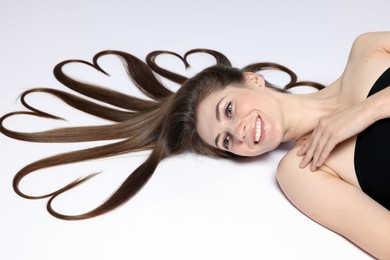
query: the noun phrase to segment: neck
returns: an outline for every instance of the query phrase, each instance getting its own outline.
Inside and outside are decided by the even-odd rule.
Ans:
[[[327,87],[327,88],[317,92],[309,94],[289,94],[277,93],[283,113],[285,123],[284,128],[284,133],[283,142],[294,140],[296,141],[313,131],[321,117],[338,110],[339,106],[337,102],[337,96],[332,89]]]

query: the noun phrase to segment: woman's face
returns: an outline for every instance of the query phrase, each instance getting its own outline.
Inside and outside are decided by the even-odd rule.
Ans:
[[[284,132],[284,122],[281,108],[275,96],[275,91],[265,87],[265,83],[262,77],[252,73],[245,73],[245,83],[243,87],[235,87],[229,86],[224,89],[213,92],[207,96],[200,102],[197,112],[197,130],[201,138],[208,144],[223,150],[226,150],[238,155],[245,156],[254,156],[259,155],[274,149],[281,143]]]

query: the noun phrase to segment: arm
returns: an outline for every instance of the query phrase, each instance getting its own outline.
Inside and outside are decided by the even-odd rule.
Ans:
[[[319,170],[313,173],[308,168],[302,169],[298,167],[300,161],[299,157],[295,156],[297,148],[293,148],[283,159],[279,165],[277,176],[278,181],[283,191],[288,198],[299,210],[312,219],[322,225],[347,238],[355,244],[379,259],[390,259],[390,212],[370,198],[360,190],[337,177],[323,171]]]
[[[378,121],[385,118],[390,118],[390,88],[388,87],[371,96],[362,102],[362,106],[364,107],[365,111],[368,111],[368,116],[372,118],[374,122]]]
[[[375,122],[381,119],[390,117],[390,89],[386,88],[361,102],[336,113],[327,115],[319,119],[319,122],[310,137],[297,154],[302,157],[301,167],[305,167],[311,162],[311,170],[313,171],[324,163],[335,146],[339,143],[359,133]],[[368,33],[360,35],[354,42],[349,57],[346,69],[344,73],[355,74],[357,73],[361,74],[362,70],[369,73],[375,70],[380,71],[389,67],[390,41],[390,32],[376,32],[374,33]]]
[[[343,110],[321,117],[318,122],[309,139],[307,139],[301,149],[297,153],[298,156],[304,156],[299,166],[302,168],[306,167],[312,160],[310,167],[311,171],[314,171],[324,163],[336,145],[361,132],[375,122],[374,117],[371,115],[377,113],[369,104],[365,105],[364,101]]]

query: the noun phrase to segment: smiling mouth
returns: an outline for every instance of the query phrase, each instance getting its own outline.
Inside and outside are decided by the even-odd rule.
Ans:
[[[259,143],[260,140],[262,135],[261,126],[261,121],[260,117],[258,117],[255,124],[255,143]]]

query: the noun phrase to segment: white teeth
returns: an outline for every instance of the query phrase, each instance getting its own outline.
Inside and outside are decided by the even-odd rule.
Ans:
[[[256,122],[256,129],[255,138],[255,142],[259,142],[259,141],[261,137],[261,123],[259,118]]]

